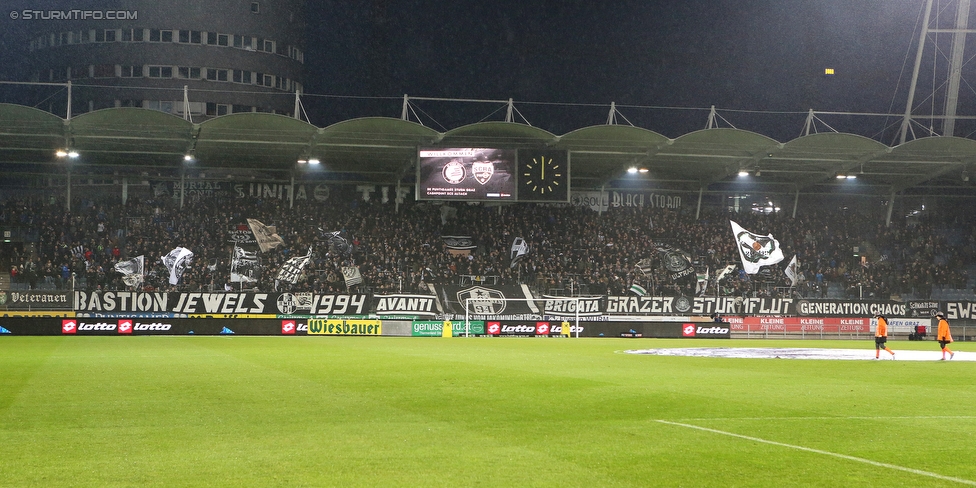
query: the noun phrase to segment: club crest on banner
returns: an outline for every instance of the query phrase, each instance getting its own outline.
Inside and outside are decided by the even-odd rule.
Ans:
[[[462,290],[457,293],[457,298],[463,309],[466,304],[472,312],[479,314],[497,315],[503,313],[506,308],[505,296],[501,291],[478,286]]]

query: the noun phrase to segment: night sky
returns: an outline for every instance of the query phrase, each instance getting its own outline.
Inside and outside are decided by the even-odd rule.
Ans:
[[[308,0],[305,92],[331,97],[307,97],[304,104],[313,124],[323,126],[353,117],[378,115],[399,117],[402,96],[515,100],[517,108],[531,124],[561,134],[584,126],[606,123],[611,100],[633,124],[674,137],[705,127],[709,106],[716,105],[735,127],[757,131],[783,141],[799,136],[805,114],[758,115],[728,110],[803,112],[807,110],[902,113],[913,61],[916,23],[925,0],[686,0],[682,1],[476,0],[452,2],[421,0]],[[481,120],[504,120],[504,108],[498,105],[422,102],[416,104],[425,124],[441,131]],[[5,8],[0,26],[0,79],[15,79],[26,54],[21,52],[24,37],[7,21]],[[839,119],[836,128],[870,136],[885,125],[883,120]],[[662,110],[634,107],[676,107],[684,110]],[[835,68],[836,76],[823,76],[826,67]]]
[[[672,137],[704,127],[710,104],[722,109],[789,111],[822,110],[868,112],[904,111],[905,88],[891,106],[906,55],[915,39],[913,31],[923,0],[774,0],[760,1],[698,0],[666,2],[624,0],[608,2],[553,0],[439,2],[418,0],[313,1],[309,3],[308,92],[342,95],[402,97],[404,93],[414,96],[516,100],[516,105],[531,123],[559,134],[587,125],[605,123],[611,100],[620,105],[701,108],[695,112],[621,108],[630,121]],[[433,119],[449,128],[491,115],[494,105],[426,104]],[[804,116],[792,116],[795,126],[779,127],[777,122],[747,115],[725,114],[731,123],[785,140],[798,136]],[[519,101],[602,105],[591,108],[524,104]],[[911,71],[912,56],[901,81],[906,87]],[[826,78],[823,69],[832,66],[838,74]],[[398,116],[399,100],[389,104]],[[500,111],[488,119],[498,120],[505,115]]]

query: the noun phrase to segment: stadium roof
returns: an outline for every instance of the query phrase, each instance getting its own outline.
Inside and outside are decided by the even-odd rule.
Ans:
[[[319,158],[318,178],[374,184],[413,184],[418,147],[481,147],[566,149],[571,152],[571,186],[576,189],[655,187],[686,191],[734,191],[747,179],[752,189],[781,193],[834,193],[851,184],[837,175],[856,175],[857,194],[902,194],[976,196],[976,188],[967,179],[976,168],[976,140],[952,137],[921,138],[893,147],[858,135],[821,132],[782,143],[754,132],[728,128],[715,128],[692,132],[672,139],[652,131],[628,125],[603,125],[584,127],[560,136],[526,124],[507,122],[482,122],[439,132],[417,123],[394,118],[374,117],[347,120],[322,128],[285,116],[260,113],[233,114],[195,123],[158,111],[135,108],[117,108],[94,111],[67,120],[47,112],[20,105],[0,104],[0,168],[5,176],[64,174],[67,162],[54,156],[58,149],[71,148],[82,155],[70,163],[75,174],[149,175],[161,178],[178,178],[182,170],[207,173],[208,177],[254,176],[267,179],[308,178],[311,168],[295,163],[300,159]],[[627,174],[630,167],[647,168],[648,173]],[[185,154],[193,154],[194,162],[184,163]],[[737,176],[742,170],[750,172],[747,178]]]

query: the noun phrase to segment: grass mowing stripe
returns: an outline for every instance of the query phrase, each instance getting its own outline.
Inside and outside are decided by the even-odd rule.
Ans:
[[[947,476],[936,473],[880,462],[858,457],[790,444],[720,430],[689,424],[658,419],[654,421],[664,424],[683,427],[752,441],[782,447],[839,458],[910,473],[971,486],[976,486],[976,481],[969,480]]]

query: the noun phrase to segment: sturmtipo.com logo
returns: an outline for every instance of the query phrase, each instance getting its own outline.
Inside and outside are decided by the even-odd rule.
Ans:
[[[22,10],[14,10],[9,12],[9,18],[13,20],[138,20],[138,11],[118,10],[82,10],[78,9],[64,10],[41,10],[26,9]]]

